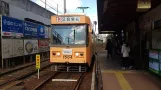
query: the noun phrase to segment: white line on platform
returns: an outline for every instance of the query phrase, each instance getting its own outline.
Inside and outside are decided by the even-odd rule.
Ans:
[[[91,86],[91,90],[95,90],[95,63],[94,66],[92,74],[92,79]]]
[[[52,79],[52,81],[76,81],[78,80],[72,79]]]

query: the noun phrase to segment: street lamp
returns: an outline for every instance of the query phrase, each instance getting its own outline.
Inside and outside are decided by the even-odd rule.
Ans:
[[[82,9],[83,14],[84,13],[84,9],[88,9],[90,7],[77,7],[78,9]]]

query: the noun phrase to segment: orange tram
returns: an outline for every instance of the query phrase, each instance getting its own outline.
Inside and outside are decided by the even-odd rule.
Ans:
[[[91,22],[89,17],[85,15],[79,14],[66,14],[62,15],[57,15],[51,16],[51,36],[52,34],[50,49],[50,62],[53,63],[52,68],[54,71],[58,71],[77,72],[86,72],[91,66],[92,61],[95,59],[96,48],[95,48],[97,44],[97,38],[95,34],[94,32],[93,34],[93,26]]]

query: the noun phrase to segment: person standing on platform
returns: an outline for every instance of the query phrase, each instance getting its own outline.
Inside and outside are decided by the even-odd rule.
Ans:
[[[107,39],[106,47],[105,50],[107,50],[107,56],[109,59],[109,54],[112,58],[112,51],[113,51],[112,47],[112,43],[110,39]]]
[[[124,68],[129,67],[131,70],[132,67],[130,63],[131,63],[129,59],[129,55],[130,49],[128,45],[129,44],[123,44],[121,49],[122,57],[122,69],[126,69]]]

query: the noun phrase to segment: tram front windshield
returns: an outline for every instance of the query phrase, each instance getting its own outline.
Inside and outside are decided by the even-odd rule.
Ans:
[[[53,40],[53,44],[70,44],[68,45],[73,44],[79,44],[83,45],[86,44],[87,34],[87,25],[52,25],[52,32]]]

